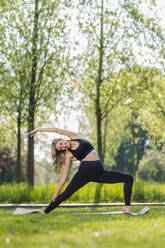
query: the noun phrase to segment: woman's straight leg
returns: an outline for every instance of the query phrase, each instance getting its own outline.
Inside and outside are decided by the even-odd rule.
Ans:
[[[74,176],[69,184],[63,192],[59,195],[57,197],[54,202],[52,200],[50,203],[44,211],[46,213],[48,213],[58,206],[59,204],[67,199],[75,192],[89,182],[84,176],[84,175],[79,172],[77,172]]]

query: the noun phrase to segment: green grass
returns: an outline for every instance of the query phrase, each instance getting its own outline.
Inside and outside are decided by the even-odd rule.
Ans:
[[[57,209],[46,215],[33,214],[17,216],[12,215],[13,210],[0,210],[0,247],[5,248],[9,247],[16,248],[64,248],[78,247],[79,248],[144,248],[165,248],[165,209],[161,207],[150,207],[150,212],[142,216],[116,215],[115,216],[94,214],[90,215],[71,215],[72,212],[109,211],[119,210],[119,208],[79,209]],[[133,211],[139,211],[142,207],[132,207]]]

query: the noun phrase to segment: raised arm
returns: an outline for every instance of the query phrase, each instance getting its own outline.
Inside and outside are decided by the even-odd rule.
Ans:
[[[33,137],[32,136],[34,135],[38,132],[55,132],[59,134],[64,135],[70,138],[71,139],[81,138],[79,134],[78,136],[78,134],[67,130],[56,128],[36,128],[36,129],[27,134],[27,136]]]

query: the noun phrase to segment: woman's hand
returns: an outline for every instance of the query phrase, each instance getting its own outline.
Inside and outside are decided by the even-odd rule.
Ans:
[[[52,203],[52,201],[55,202],[55,200],[58,195],[56,193],[51,200]]]
[[[33,137],[31,136],[33,136],[37,133],[37,129],[36,129],[32,131],[27,134],[27,136]]]

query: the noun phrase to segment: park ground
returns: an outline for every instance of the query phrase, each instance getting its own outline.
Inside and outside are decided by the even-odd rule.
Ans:
[[[100,215],[99,212],[104,211],[113,211],[120,210],[120,208],[116,207],[115,208],[75,209],[58,209],[58,208],[47,215],[34,214],[17,216],[12,214],[14,210],[8,210],[0,209],[0,247],[5,248],[9,247],[16,248],[71,248],[75,247],[82,248],[128,248],[165,248],[165,208],[161,207],[151,207],[149,213],[141,216],[119,215]],[[72,215],[73,212],[92,212],[96,212],[96,214],[82,215]],[[138,211],[143,207],[133,207],[133,212]]]

